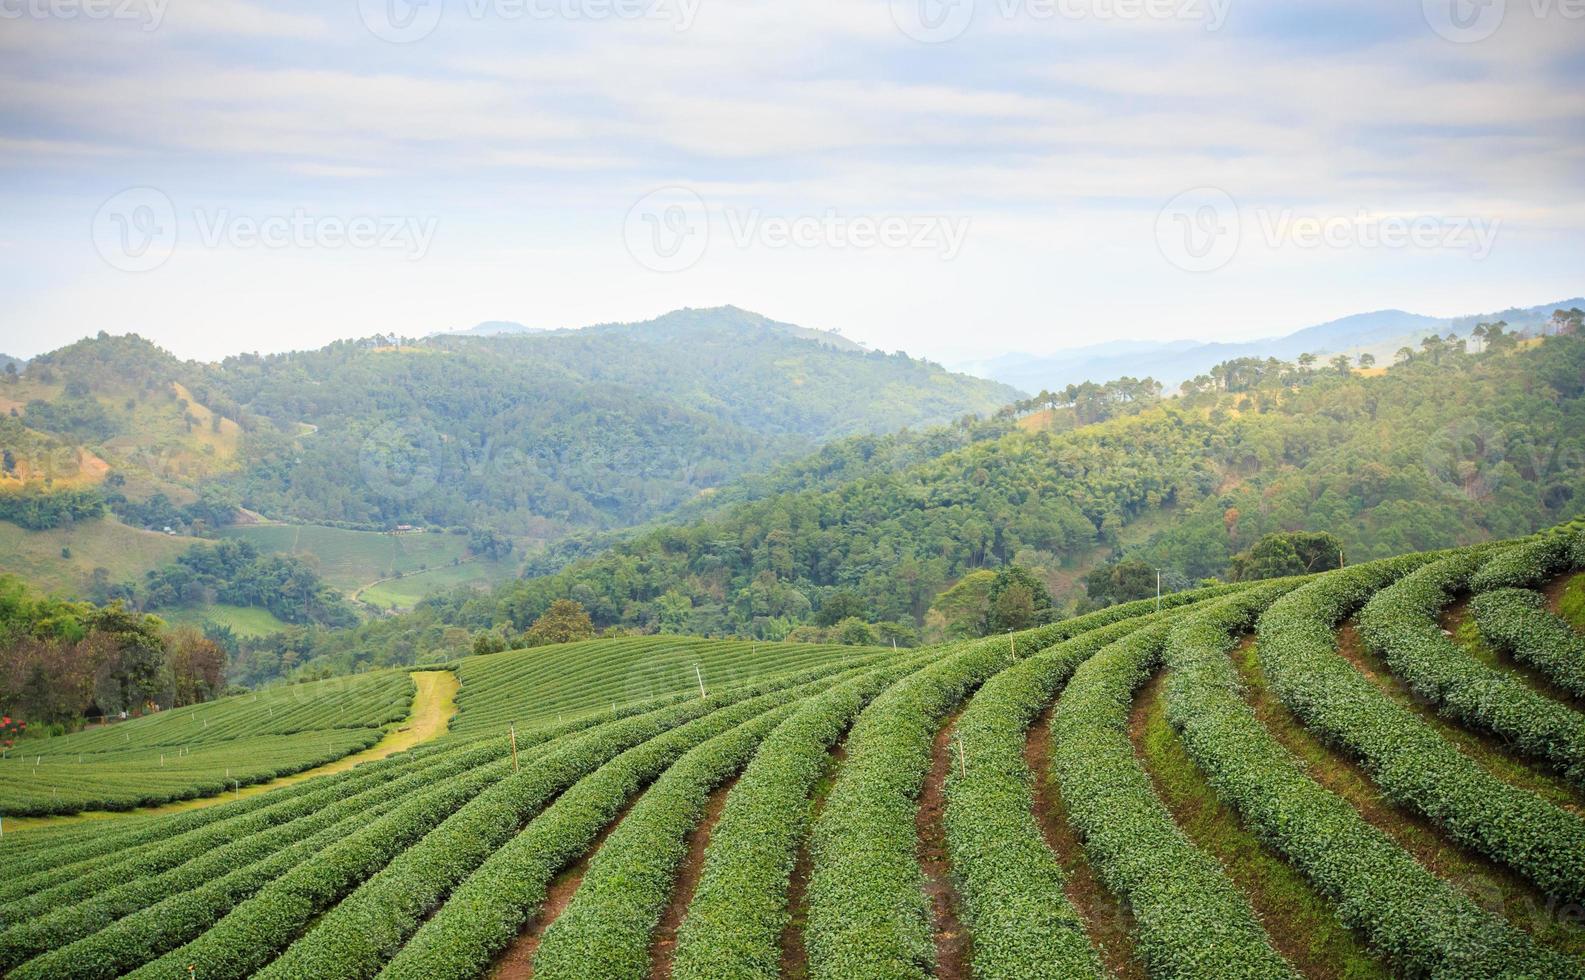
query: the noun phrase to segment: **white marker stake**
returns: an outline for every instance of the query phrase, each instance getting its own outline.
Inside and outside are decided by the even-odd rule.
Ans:
[[[698,664],[694,664],[697,678],[701,699],[705,699],[707,695],[702,679],[702,674]]]

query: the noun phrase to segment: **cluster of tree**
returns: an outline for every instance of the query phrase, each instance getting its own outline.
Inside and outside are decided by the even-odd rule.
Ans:
[[[215,602],[264,608],[285,622],[300,624],[311,623],[332,628],[354,626],[359,618],[341,594],[324,583],[317,573],[298,557],[279,554],[260,554],[255,545],[245,540],[229,539],[213,544],[195,544],[172,563],[150,571],[136,598],[142,607],[150,609],[192,607]]]
[[[0,576],[0,710],[7,716],[64,728],[79,724],[84,718],[146,711],[198,702],[216,696],[224,686],[225,656],[220,646],[191,628],[168,629],[158,618],[133,612],[118,602],[103,606],[38,595],[13,576]]]
[[[97,490],[90,488],[70,487],[47,490],[37,486],[27,486],[19,489],[0,491],[0,520],[5,520],[31,530],[42,530],[65,526],[77,521],[101,517],[105,511],[104,499]]]
[[[237,513],[237,501],[234,491],[227,487],[213,484],[202,487],[196,500],[184,505],[176,505],[165,493],[155,492],[142,501],[129,500],[121,489],[126,482],[120,473],[111,473],[106,481],[105,503],[120,520],[130,526],[153,530],[169,529],[183,533],[203,534],[207,531],[233,524]]]
[[[1342,541],[1328,532],[1275,532],[1264,535],[1249,549],[1234,556],[1228,574],[1230,581],[1248,581],[1314,573],[1344,566],[1344,553]]]
[[[1014,402],[999,413],[1010,416],[1026,415],[1032,412],[1070,410],[1075,424],[1092,424],[1122,415],[1136,413],[1161,401],[1163,386],[1152,378],[1139,379],[1125,377],[1100,384],[1092,382],[1068,385],[1059,392],[1043,391],[1031,398]]]

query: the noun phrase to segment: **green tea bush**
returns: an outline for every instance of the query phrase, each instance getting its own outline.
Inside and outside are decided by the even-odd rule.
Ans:
[[[1241,693],[1241,682],[1227,652],[1265,606],[1284,591],[1282,585],[1227,602],[1188,618],[1168,634],[1167,716],[1193,759],[1221,799],[1238,811],[1241,822],[1300,871],[1318,891],[1334,902],[1339,920],[1362,935],[1404,975],[1438,977],[1579,975],[1580,965],[1537,944],[1529,935],[1487,912],[1427,870],[1388,837],[1364,820],[1349,803],[1308,777],[1303,763],[1284,749],[1257,718]]]
[[[1130,905],[1137,923],[1136,947],[1153,976],[1288,977],[1296,975],[1271,944],[1249,904],[1214,858],[1194,846],[1183,834],[1155,792],[1128,735],[1129,714],[1134,695],[1159,666],[1169,623],[1138,630],[1101,650],[1078,667],[1058,703],[1052,719],[1052,769],[1086,853],[1107,886]]]
[[[1561,690],[1576,698],[1585,699],[1585,637],[1573,630],[1567,622],[1546,610],[1544,596],[1526,589],[1500,589],[1478,595],[1471,601],[1470,608],[1482,636],[1494,645],[1507,651],[1518,661],[1535,669]]]
[[[1357,566],[1326,575],[1274,602],[1257,623],[1259,661],[1279,699],[1317,736],[1356,758],[1388,798],[1432,821],[1459,843],[1513,868],[1547,892],[1573,902],[1585,897],[1585,821],[1492,775],[1440,737],[1409,710],[1395,703],[1337,652],[1335,627],[1381,588],[1440,555],[1415,555]]]
[[[1575,782],[1585,781],[1585,716],[1535,691],[1509,673],[1492,668],[1474,659],[1443,631],[1436,617],[1487,558],[1481,550],[1458,553],[1418,569],[1372,598],[1359,615],[1359,633],[1368,647],[1378,652],[1397,675],[1443,716],[1469,726],[1495,734],[1521,753],[1547,762]]]

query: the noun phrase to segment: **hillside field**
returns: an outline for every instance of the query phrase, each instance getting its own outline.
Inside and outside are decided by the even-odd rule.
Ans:
[[[380,607],[409,607],[421,597],[440,588],[465,584],[492,584],[511,577],[515,569],[512,555],[500,561],[481,561],[467,555],[467,536],[429,531],[390,533],[293,524],[259,524],[225,528],[221,536],[247,539],[263,553],[283,553],[309,559],[327,584]]]
[[[700,978],[1585,976],[1585,824],[1585,634],[1565,616],[1585,564],[1585,533],[1570,525],[1532,538],[1373,561],[1306,577],[1210,587],[1117,606],[1009,635],[903,651],[641,637],[472,657],[456,663],[458,712],[445,735],[379,761],[179,815],[44,826],[0,837],[0,968],[9,977],[649,977]],[[204,712],[238,740],[267,737],[268,723],[246,697],[142,723],[139,751],[181,742]],[[116,727],[75,737],[86,751],[115,749]]]

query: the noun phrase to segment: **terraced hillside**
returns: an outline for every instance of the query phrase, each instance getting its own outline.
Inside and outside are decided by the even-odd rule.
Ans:
[[[1575,678],[1580,632],[1561,613],[1567,578],[1585,567],[1585,534],[1568,527],[1526,541],[1390,559],[1305,578],[1220,587],[1119,606],[1022,633],[915,651],[741,649],[649,637],[478,658],[460,664],[459,718],[447,736],[354,769],[180,815],[25,831],[0,838],[0,971],[11,977],[813,977],[1135,977],[1585,976],[1585,784],[1578,753],[1585,727]]]
[[[217,794],[326,764],[377,744],[388,728],[408,717],[414,697],[414,683],[404,671],[384,671],[266,690],[151,715],[58,738],[24,741],[0,758],[0,815],[71,813],[83,810],[122,810]]]

